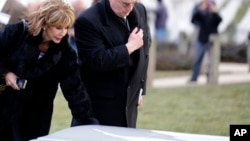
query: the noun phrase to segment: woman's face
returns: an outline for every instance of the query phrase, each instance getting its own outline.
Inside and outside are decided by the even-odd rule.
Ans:
[[[46,27],[43,33],[44,42],[45,41],[53,41],[55,43],[60,43],[63,37],[67,34],[68,28],[69,27],[55,26],[49,26],[47,27]]]

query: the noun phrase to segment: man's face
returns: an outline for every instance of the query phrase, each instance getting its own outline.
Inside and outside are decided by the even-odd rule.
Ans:
[[[112,9],[115,14],[119,17],[123,18],[129,15],[129,13],[133,10],[134,6],[137,1],[138,0],[109,0],[110,2],[111,9]]]
[[[212,1],[214,0],[204,0],[204,2],[208,5],[214,2]]]

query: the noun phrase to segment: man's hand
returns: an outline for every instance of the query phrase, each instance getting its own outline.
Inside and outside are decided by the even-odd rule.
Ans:
[[[209,12],[214,13],[217,11],[216,7],[214,3],[210,3],[209,6]]]
[[[136,28],[134,28],[128,39],[128,43],[127,41],[126,46],[128,50],[129,54],[133,53],[134,51],[140,49],[143,45],[143,30],[138,28],[137,26]]]
[[[138,101],[138,106],[142,106],[143,102],[143,98],[142,95],[140,95]]]
[[[208,7],[208,6],[207,2],[203,1],[202,2],[199,6],[199,10],[201,11],[205,11]]]

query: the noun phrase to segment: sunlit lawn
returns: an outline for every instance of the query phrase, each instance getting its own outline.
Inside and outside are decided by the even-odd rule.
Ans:
[[[154,88],[148,88],[146,97],[144,95],[144,102],[143,106],[139,107],[138,124],[136,128],[151,129],[180,132],[203,134],[219,135],[228,136],[229,134],[229,124],[250,124],[250,90],[249,83],[243,83],[241,84],[237,84],[214,86],[193,86],[173,88],[162,88],[158,89]],[[55,110],[52,123],[51,132],[54,132],[69,127],[71,120],[71,116],[65,101],[61,93],[58,93],[55,103]],[[179,76],[187,76],[192,72],[184,70],[185,71],[157,71],[154,76],[155,78]]]
[[[250,107],[250,89],[249,84],[234,84],[232,85],[227,85],[219,86],[211,87],[213,86],[189,87],[181,88],[155,89],[150,89],[147,96],[145,97],[144,106],[140,108],[138,124],[138,128],[145,128],[163,130],[182,132],[205,134],[222,135],[229,135],[229,124],[250,124],[250,112],[249,114]]]
[[[195,86],[175,88],[154,89],[150,88],[148,90],[147,96],[144,97],[144,105],[139,108],[138,124],[137,128],[153,129],[162,130],[181,132],[204,134],[221,135],[229,136],[229,124],[250,124],[250,90],[249,83],[245,83],[243,84],[237,84],[217,86]],[[69,127],[71,121],[71,117],[65,101],[60,92],[55,101],[55,109],[52,123],[51,132],[54,132]]]

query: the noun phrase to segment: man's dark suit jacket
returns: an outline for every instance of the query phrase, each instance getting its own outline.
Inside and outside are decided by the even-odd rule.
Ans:
[[[144,39],[144,44],[142,48],[129,55],[128,51],[125,45],[127,43],[130,32],[122,20],[117,17],[112,11],[108,0],[102,0],[102,1],[94,5],[82,13],[77,19],[74,26],[75,32],[76,42],[78,49],[79,56],[82,62],[82,77],[92,101],[95,115],[100,122],[100,124],[107,125],[121,126],[136,127],[138,99],[140,90],[142,88],[145,95],[147,70],[149,58],[149,49],[151,42],[151,37],[147,22],[146,8],[140,3],[136,3],[133,10],[127,18],[128,18],[130,29],[134,29],[136,27],[142,28],[144,32],[143,41]]]

